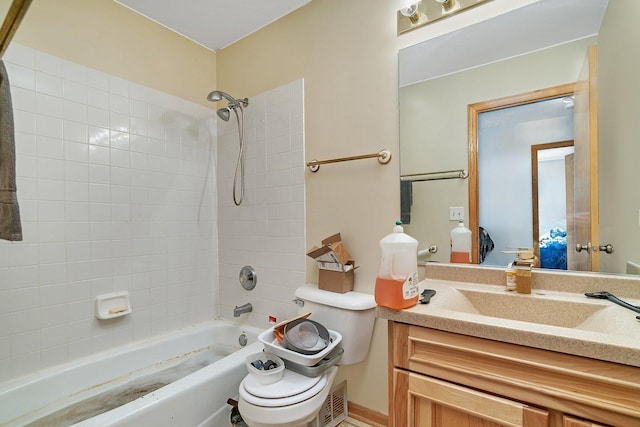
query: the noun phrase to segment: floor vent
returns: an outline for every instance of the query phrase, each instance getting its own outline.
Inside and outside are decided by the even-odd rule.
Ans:
[[[346,419],[348,415],[347,398],[347,383],[346,380],[341,383],[333,387],[330,393],[324,403],[316,419],[310,423],[310,427],[334,427]]]

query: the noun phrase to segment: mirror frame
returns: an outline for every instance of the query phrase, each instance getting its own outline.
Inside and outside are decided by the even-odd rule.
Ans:
[[[570,83],[552,87],[476,103],[468,105],[468,163],[469,179],[468,183],[469,189],[469,226],[471,230],[479,230],[479,198],[478,175],[478,118],[481,113],[507,108],[560,97],[572,95],[575,91],[576,83]],[[479,239],[475,237],[472,241],[472,264],[480,264],[479,259]]]

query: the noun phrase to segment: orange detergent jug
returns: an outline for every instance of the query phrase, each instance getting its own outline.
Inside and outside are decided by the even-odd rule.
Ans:
[[[399,220],[391,233],[379,241],[382,252],[382,260],[379,274],[376,279],[374,298],[378,305],[397,310],[415,306],[419,298],[417,264],[417,255],[418,241],[405,233]]]

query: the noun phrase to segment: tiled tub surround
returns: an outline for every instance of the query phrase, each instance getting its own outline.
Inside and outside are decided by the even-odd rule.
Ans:
[[[217,252],[215,154],[216,124],[214,111],[173,96],[13,43],[4,56],[12,88],[16,136],[18,195],[23,223],[24,242],[0,242],[0,381],[210,319],[217,315]],[[96,295],[124,290],[130,292],[133,314],[109,321],[96,321],[93,312],[93,300]]]
[[[297,80],[256,96],[249,97],[249,106],[244,109],[246,162],[245,166],[246,190],[243,203],[239,206],[234,205],[232,197],[233,178],[239,149],[236,118],[232,113],[229,122],[218,121],[218,213],[220,288],[220,316],[231,320],[234,306],[250,302],[253,306],[253,312],[241,315],[237,320],[261,327],[268,327],[268,316],[273,314],[279,321],[294,316],[297,308],[292,302],[295,288],[305,283],[306,262],[304,194],[304,119],[303,80]],[[258,279],[256,289],[245,291],[239,284],[238,275],[243,265],[251,265],[256,269]],[[232,97],[245,97],[243,93],[231,93]]]

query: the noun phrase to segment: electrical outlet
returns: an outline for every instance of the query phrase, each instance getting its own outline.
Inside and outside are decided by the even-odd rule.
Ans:
[[[453,221],[457,221],[465,219],[464,218],[464,207],[450,207],[449,210],[449,220]]]

